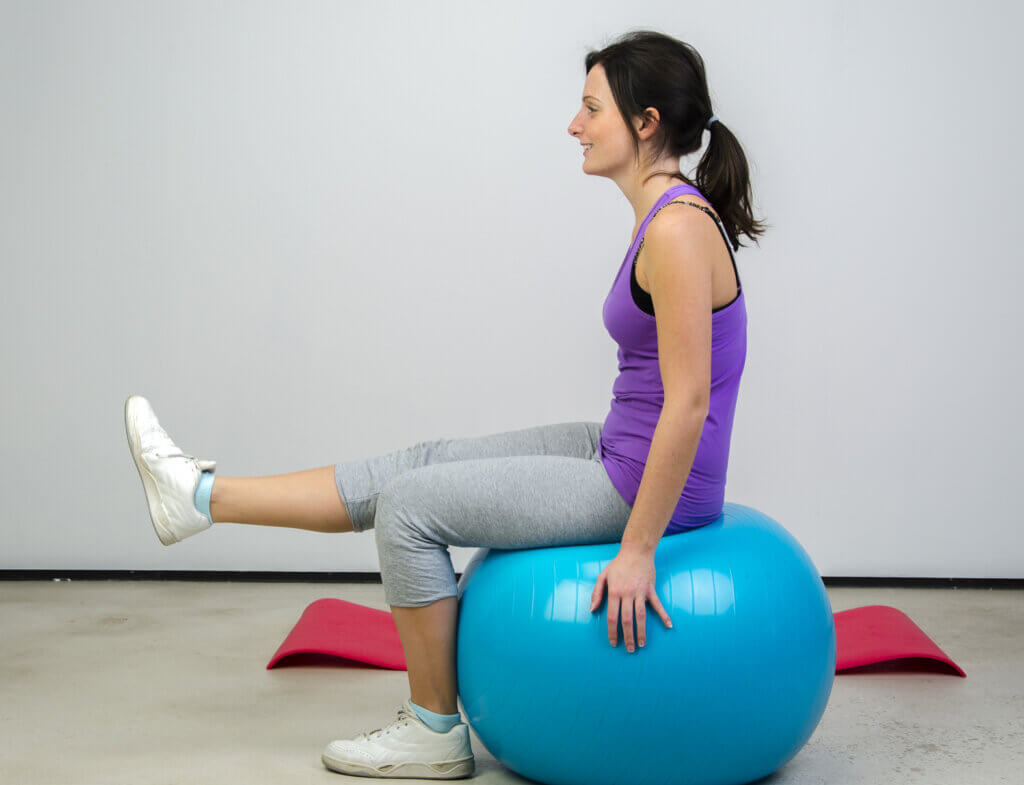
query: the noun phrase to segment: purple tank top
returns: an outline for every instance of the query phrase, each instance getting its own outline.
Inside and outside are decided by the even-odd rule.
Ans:
[[[618,375],[614,383],[610,410],[604,422],[600,440],[600,457],[612,483],[630,506],[634,504],[658,419],[664,402],[664,392],[660,374],[655,316],[642,311],[631,294],[633,263],[650,221],[661,208],[677,197],[691,193],[707,199],[691,185],[680,184],[667,190],[649,211],[628,250],[603,306],[603,323],[618,347]],[[688,479],[665,532],[669,534],[709,524],[722,514],[731,432],[741,376],[745,364],[747,320],[744,297],[737,269],[738,295],[731,303],[712,312],[711,379],[709,409]],[[735,261],[725,228],[716,220],[730,253],[735,271]]]

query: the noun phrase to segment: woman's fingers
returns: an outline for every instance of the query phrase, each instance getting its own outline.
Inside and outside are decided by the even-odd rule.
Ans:
[[[650,587],[648,596],[624,597],[608,589],[608,611],[607,620],[608,638],[611,646],[617,646],[617,636],[620,619],[627,651],[632,652],[636,647],[635,642],[641,647],[646,646],[646,605],[649,601],[668,629],[672,627],[672,621],[654,589]],[[591,611],[600,603],[601,595],[598,590],[601,584],[599,575],[598,585],[592,598]]]
[[[634,637],[633,633],[634,619],[634,602],[633,598],[625,597],[622,606],[622,624],[625,644],[628,652],[634,651]]]
[[[644,647],[646,640],[645,628],[646,614],[646,598],[642,596],[635,597],[636,626],[637,630],[637,641],[639,646]]]
[[[652,588],[650,596],[650,602],[668,628],[672,628],[672,622],[655,591]]]
[[[609,593],[608,600],[608,615],[607,620],[609,640],[612,647],[617,646],[617,631],[619,615],[620,598]]]
[[[633,652],[638,644],[641,648],[646,645],[646,605],[649,601],[667,627],[672,628],[672,621],[653,588],[649,597],[638,596],[631,598],[618,596],[609,591],[608,633],[610,645],[617,646],[617,634],[620,618],[627,651]]]
[[[600,605],[604,589],[603,584],[605,580],[605,571],[602,571],[598,577],[592,595],[590,610],[592,612]]]

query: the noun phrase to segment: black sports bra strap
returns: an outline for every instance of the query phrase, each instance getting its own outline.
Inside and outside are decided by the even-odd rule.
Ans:
[[[703,205],[684,200],[675,200],[667,203],[660,208],[659,211],[670,204],[685,204],[694,207],[703,211],[713,219],[718,227],[732,255],[732,245],[724,228],[719,218],[713,212]]]
[[[736,277],[738,288],[741,288],[739,276],[735,261],[732,245],[721,221],[716,215],[703,205],[694,202],[683,200],[676,200],[665,203],[655,214],[666,207],[670,204],[685,204],[701,210],[708,214],[715,222],[721,233],[728,249]]]

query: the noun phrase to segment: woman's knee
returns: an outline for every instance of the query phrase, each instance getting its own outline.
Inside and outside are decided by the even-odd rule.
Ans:
[[[415,488],[403,474],[385,484],[378,495],[374,520],[375,537],[379,543],[407,540],[418,532],[411,510],[415,505],[414,497],[416,493]]]

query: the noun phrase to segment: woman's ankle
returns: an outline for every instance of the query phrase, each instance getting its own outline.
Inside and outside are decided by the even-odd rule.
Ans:
[[[215,484],[214,471],[203,471],[197,484],[193,501],[198,511],[208,518],[211,524],[214,522],[212,514],[212,504],[213,488]]]

